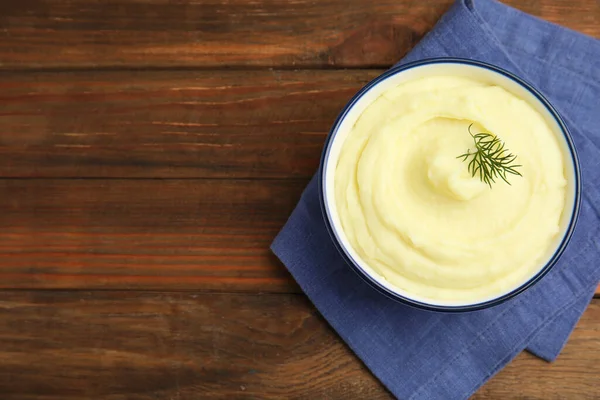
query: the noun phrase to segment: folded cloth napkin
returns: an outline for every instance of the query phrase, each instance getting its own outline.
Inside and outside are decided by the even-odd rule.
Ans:
[[[465,399],[525,348],[549,361],[556,358],[576,323],[588,304],[600,278],[600,41],[535,18],[492,0],[458,0],[434,28],[401,63],[432,57],[451,56],[475,59],[497,65],[527,80],[544,93],[562,115],[571,131],[580,158],[583,186],[580,218],[572,239],[560,262],[538,284],[511,300],[493,308],[470,313],[446,314],[418,310],[386,298],[370,287],[345,264],[330,239],[321,214],[316,178],[312,180],[303,194],[297,207],[272,245],[272,250],[280,258],[315,305],[341,337],[393,394],[402,399]]]

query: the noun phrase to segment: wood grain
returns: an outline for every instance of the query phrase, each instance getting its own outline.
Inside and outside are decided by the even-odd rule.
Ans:
[[[5,399],[24,399],[57,400],[86,398],[105,399],[252,399],[313,399],[317,398],[340,399],[354,398],[387,399],[392,398],[328,326],[303,296],[278,295],[187,294],[112,292],[0,292],[0,391]],[[482,388],[475,399],[522,398],[534,399],[583,398],[600,398],[600,387],[597,380],[600,373],[600,300],[595,300],[585,313],[568,344],[555,364],[549,364],[524,353]]]
[[[408,0],[382,0],[375,4],[370,0],[301,0],[287,1],[259,0],[203,1],[181,0],[174,3],[163,0],[113,0],[109,3],[96,0],[21,0],[0,2],[0,68],[9,69],[37,68],[130,67],[216,67],[225,66],[302,67],[387,67],[398,60],[427,33],[451,4],[453,0],[416,1]],[[526,12],[600,38],[600,2],[585,0],[561,1],[549,0],[511,0],[505,2]]]
[[[317,168],[324,140],[339,112],[356,91],[381,72],[376,71],[235,71],[142,72],[136,71],[57,73],[0,73],[0,177],[128,177],[243,178],[310,177]]]
[[[33,288],[185,290],[239,291],[299,293],[299,289],[284,267],[269,250],[270,244],[289,216],[306,184],[307,180],[238,180],[88,179],[1,179],[0,184],[0,206],[0,288]]]
[[[307,182],[303,180],[140,180],[62,180],[8,179],[0,182],[0,213],[0,288],[99,288],[216,290],[287,291],[298,292],[297,288],[285,269],[270,252],[269,245],[290,214]]]

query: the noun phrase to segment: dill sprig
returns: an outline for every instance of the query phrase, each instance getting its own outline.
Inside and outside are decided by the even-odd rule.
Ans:
[[[522,166],[513,164],[517,156],[511,153],[505,148],[505,144],[496,136],[490,133],[483,132],[475,134],[471,132],[472,123],[468,129],[469,133],[473,139],[476,148],[473,153],[470,149],[465,153],[457,157],[465,161],[472,158],[468,165],[468,169],[472,177],[479,175],[480,180],[490,186],[495,183],[497,178],[501,178],[505,182],[510,185],[510,183],[507,179],[507,174],[522,176],[520,172],[515,169]]]

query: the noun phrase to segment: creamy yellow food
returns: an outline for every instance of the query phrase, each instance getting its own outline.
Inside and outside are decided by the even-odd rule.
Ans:
[[[389,89],[366,108],[353,127],[342,147],[335,173],[334,184],[337,213],[348,241],[364,262],[393,285],[420,299],[443,303],[469,303],[491,298],[516,287],[540,268],[559,231],[559,221],[565,204],[566,184],[563,155],[555,135],[541,115],[528,103],[500,87],[465,78],[446,76],[434,76],[411,81]],[[510,186],[499,179],[491,188],[469,173],[467,163],[456,157],[475,147],[468,130],[472,123],[471,132],[491,132],[504,142],[508,150],[516,155],[522,177],[509,175]]]

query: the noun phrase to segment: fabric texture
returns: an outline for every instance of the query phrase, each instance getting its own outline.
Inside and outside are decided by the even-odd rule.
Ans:
[[[425,58],[449,56],[469,58],[497,65],[529,81],[549,99],[562,115],[571,132],[580,158],[583,190],[579,221],[571,241],[557,265],[537,284],[520,295],[496,307],[471,313],[447,314],[419,310],[388,299],[367,285],[342,259],[329,237],[321,212],[316,177],[310,182],[288,222],[272,244],[272,250],[282,261],[317,308],[341,337],[395,396],[402,399],[465,399],[525,348],[550,362],[556,358],[589,302],[600,279],[600,81],[600,41],[538,19],[492,0],[458,0],[435,27],[400,63],[405,63]]]

